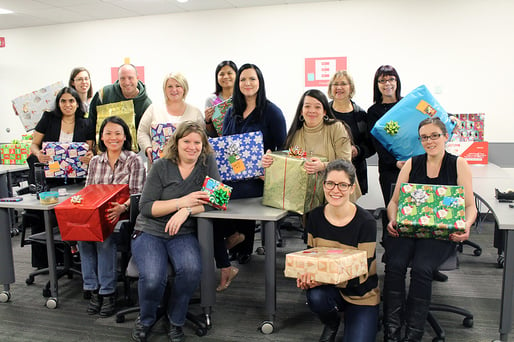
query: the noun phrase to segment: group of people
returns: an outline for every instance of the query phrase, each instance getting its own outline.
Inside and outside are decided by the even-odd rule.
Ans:
[[[129,184],[130,194],[141,193],[140,210],[132,240],[132,254],[140,272],[138,287],[140,312],[131,337],[136,341],[144,341],[155,322],[168,279],[167,268],[170,262],[174,270],[173,293],[168,302],[169,341],[179,342],[186,338],[183,331],[188,303],[200,280],[201,268],[199,245],[196,236],[196,221],[190,215],[213,209],[208,205],[208,196],[200,190],[205,176],[220,180],[213,151],[207,138],[220,136],[213,124],[214,106],[231,98],[232,105],[225,114],[221,136],[262,131],[264,150],[261,163],[265,169],[273,164],[273,152],[297,146],[308,153],[304,166],[305,173],[322,175],[325,204],[309,212],[304,218],[309,247],[327,246],[365,250],[368,258],[368,273],[337,286],[319,283],[306,274],[297,278],[297,286],[306,291],[308,305],[325,326],[319,341],[334,341],[340,324],[339,312],[344,312],[344,341],[375,341],[381,297],[376,269],[376,220],[355,201],[368,190],[366,157],[378,153],[379,181],[388,213],[384,216],[385,278],[382,299],[384,303],[384,341],[420,341],[430,301],[432,275],[453,249],[454,243],[466,240],[476,215],[469,167],[463,159],[449,154],[443,149],[449,133],[439,119],[428,119],[420,123],[418,133],[426,154],[403,161],[396,160],[370,133],[374,124],[401,99],[401,82],[396,70],[387,64],[378,68],[374,80],[374,103],[366,112],[354,102],[355,84],[349,72],[337,71],[329,81],[328,96],[316,89],[307,90],[300,98],[296,112],[288,132],[285,118],[280,108],[267,98],[263,74],[255,64],[245,64],[239,68],[231,61],[223,61],[215,69],[215,92],[206,99],[204,112],[185,101],[190,88],[186,79],[181,73],[167,74],[163,82],[164,101],[154,104],[147,96],[145,86],[138,78],[137,70],[131,63],[120,66],[116,83],[102,88],[93,96],[89,72],[83,68],[73,69],[68,85],[57,94],[55,110],[45,113],[35,129],[31,152],[36,161],[43,163],[50,161],[40,148],[43,141],[75,141],[88,143],[90,151],[82,160],[90,165],[85,184]],[[395,229],[400,183],[406,181],[430,184],[463,185],[465,190],[466,230],[465,234],[452,234],[449,241],[398,237]],[[84,288],[91,295],[87,312],[105,317],[114,314],[116,281],[116,240],[111,236],[103,242],[79,242]],[[217,291],[225,291],[240,271],[230,263],[236,260],[241,264],[250,262],[254,244],[255,222],[244,220],[214,221],[214,246],[216,267],[221,270]],[[134,104],[137,137],[132,137],[128,125],[119,117],[107,117],[101,124],[98,134],[98,155],[94,156],[97,106],[132,99]],[[164,148],[162,158],[152,162],[151,126],[169,122],[177,128]],[[234,188],[231,198],[258,197],[263,195],[263,179],[256,178],[227,183]],[[129,208],[130,200],[123,203],[113,203],[107,214],[110,221],[115,222]],[[412,267],[410,289],[406,292],[405,279],[407,267]],[[137,139],[141,154],[131,151],[132,139]],[[141,153],[148,161],[146,170]]]

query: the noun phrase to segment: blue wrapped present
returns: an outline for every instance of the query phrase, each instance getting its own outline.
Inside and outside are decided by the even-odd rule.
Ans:
[[[413,156],[425,153],[421,143],[418,139],[418,126],[420,122],[429,117],[439,117],[446,126],[448,132],[451,137],[455,124],[449,118],[447,113],[441,106],[424,85],[416,88],[403,98],[381,118],[377,121],[371,131],[371,134],[398,160],[406,160]]]
[[[263,141],[263,136],[261,131],[247,133],[213,138],[209,138],[209,142],[212,146],[216,154],[216,159],[218,168],[222,181],[228,181],[248,179],[263,175],[263,169],[261,163],[262,156],[264,152]]]
[[[152,153],[151,151],[152,160],[154,161],[161,158],[163,154],[163,150],[165,145],[169,139],[176,129],[175,125],[171,123],[165,123],[161,124],[151,124]]]
[[[84,142],[73,142],[69,143],[53,142],[42,142],[42,149],[46,155],[51,156],[53,160],[46,165],[45,166],[45,177],[50,178],[85,178],[87,175],[87,171],[88,165],[80,161],[80,157],[85,156],[89,149],[89,145]]]

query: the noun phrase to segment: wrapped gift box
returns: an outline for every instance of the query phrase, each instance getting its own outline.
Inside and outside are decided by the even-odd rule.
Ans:
[[[85,156],[89,149],[89,145],[84,142],[63,143],[59,142],[43,142],[42,149],[46,155],[50,156],[54,159],[45,166],[45,176],[48,178],[85,178],[87,175],[87,171],[88,165],[80,161],[80,157]]]
[[[233,103],[231,98],[228,99],[215,105],[214,108],[214,112],[212,118],[213,125],[219,135],[223,134],[222,133],[223,121],[226,113]]]
[[[431,185],[407,183],[402,183],[400,190],[399,204],[397,215],[397,230],[400,236],[406,237],[429,238],[448,239],[451,233],[465,231],[465,211],[464,188],[461,186]]]
[[[55,212],[62,239],[66,241],[104,241],[113,231],[116,223],[111,223],[107,218],[107,209],[111,208],[111,202],[124,203],[129,199],[129,188],[127,184],[93,184],[86,187],[55,207]]]
[[[33,130],[42,117],[43,112],[51,110],[54,106],[57,93],[65,86],[63,82],[57,82],[40,89],[16,98],[12,100],[13,108],[16,115],[18,115],[26,131]]]
[[[127,100],[114,103],[111,103],[97,106],[97,115],[96,130],[97,136],[96,141],[98,141],[98,135],[101,125],[105,118],[112,116],[118,116],[125,121],[129,128],[132,136],[132,149],[137,152],[139,149],[137,143],[137,129],[135,126],[135,114],[134,109],[133,100]]]
[[[210,205],[217,209],[226,210],[230,196],[232,191],[232,187],[226,185],[208,176],[206,176],[201,190],[209,194],[209,199]]]
[[[263,169],[261,163],[261,159],[264,152],[263,143],[263,137],[261,131],[247,133],[213,138],[209,138],[209,142],[213,148],[216,154],[216,160],[218,168],[222,181],[229,181],[248,179],[263,175]]]
[[[171,123],[163,123],[161,124],[152,124],[151,127],[152,151],[152,160],[154,161],[162,157],[164,147],[176,129],[175,125]]]
[[[313,275],[315,280],[319,282],[336,285],[368,273],[367,258],[367,254],[364,250],[350,249],[338,249],[326,247],[316,247],[310,249],[286,254],[286,258],[284,275],[287,277],[296,278],[302,274],[309,273]]]
[[[25,164],[27,159],[30,154],[30,143],[22,142],[20,143],[16,141],[14,143],[8,144],[0,144],[1,158],[1,163],[8,165],[21,165]]]
[[[425,153],[421,143],[418,138],[418,126],[420,122],[429,117],[439,117],[446,126],[451,137],[455,125],[449,118],[447,113],[430,93],[426,87],[423,85],[415,89],[402,99],[381,118],[377,121],[371,131],[371,134],[398,160],[406,160],[413,156]]]
[[[324,193],[322,183],[322,175],[319,173],[312,175],[308,175],[303,166],[305,158],[291,155],[287,152],[272,152],[274,161],[272,165],[266,169],[265,176],[263,199],[263,205],[269,206],[303,214],[324,203]]]

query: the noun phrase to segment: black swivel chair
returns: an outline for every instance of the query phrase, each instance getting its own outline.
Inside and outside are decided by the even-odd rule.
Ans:
[[[131,294],[131,284],[138,280],[139,274],[136,264],[131,257],[130,246],[131,236],[133,232],[136,219],[139,213],[139,206],[140,194],[131,195],[129,214],[129,220],[120,224],[120,229],[118,243],[118,250],[121,251],[121,263],[122,275],[124,283],[125,297],[128,303],[134,303]],[[203,318],[188,312],[186,317],[195,327],[195,332],[197,336],[205,336],[210,327]],[[135,313],[139,313],[140,308],[136,305],[121,310],[116,313],[116,323],[124,323],[127,314]],[[158,319],[165,315],[166,311],[164,305],[158,309]],[[167,299],[170,294],[171,290],[170,286],[167,286],[163,303],[167,303]],[[168,274],[171,279],[173,276],[173,269],[169,263]],[[200,303],[199,298],[193,298],[189,304],[196,304]]]

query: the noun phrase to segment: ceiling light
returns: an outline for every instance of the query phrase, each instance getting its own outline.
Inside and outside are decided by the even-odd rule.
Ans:
[[[0,8],[0,14],[9,14],[14,12],[6,9],[4,9]]]
[[[177,2],[181,3],[185,3],[189,1],[190,0],[177,0]]]

